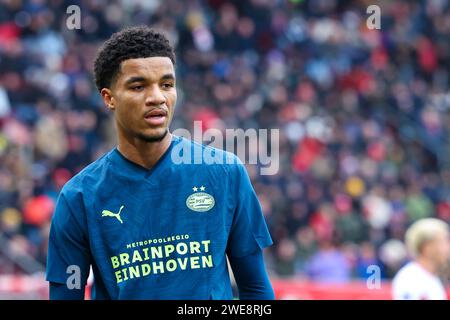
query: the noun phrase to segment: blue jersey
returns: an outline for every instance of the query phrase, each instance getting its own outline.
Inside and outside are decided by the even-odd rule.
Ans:
[[[91,266],[94,277],[92,299],[233,299],[226,257],[243,257],[272,244],[259,202],[243,164],[234,154],[204,146],[177,136],[173,136],[171,145],[153,168],[147,169],[128,160],[115,148],[88,166],[66,183],[59,195],[51,226],[48,251],[46,279],[51,282],[64,283],[79,270],[82,284],[86,284]],[[191,151],[194,157],[189,163],[175,163],[173,153]],[[221,163],[206,164],[197,157],[204,157],[205,151],[216,158],[226,159]]]

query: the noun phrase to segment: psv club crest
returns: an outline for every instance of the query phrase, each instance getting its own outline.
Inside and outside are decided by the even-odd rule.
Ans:
[[[194,193],[189,196],[186,200],[186,206],[193,211],[200,212],[206,212],[213,208],[215,204],[215,201],[213,197],[209,194],[205,192],[206,187],[202,186],[198,188],[194,186],[193,189]]]

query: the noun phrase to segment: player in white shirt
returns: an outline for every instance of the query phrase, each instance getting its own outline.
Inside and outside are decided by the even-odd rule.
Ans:
[[[448,266],[450,257],[450,241],[449,226],[445,222],[438,219],[430,218],[419,220],[412,224],[405,234],[405,241],[408,249],[414,260],[410,262],[400,269],[394,278],[392,284],[392,289],[393,299],[400,300],[446,300],[447,296],[444,286],[439,276]]]

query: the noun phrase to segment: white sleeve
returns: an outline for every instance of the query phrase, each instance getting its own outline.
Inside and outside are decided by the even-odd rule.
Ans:
[[[392,295],[394,300],[417,300],[422,298],[420,294],[420,284],[407,277],[403,274],[398,274],[394,279],[392,283]]]

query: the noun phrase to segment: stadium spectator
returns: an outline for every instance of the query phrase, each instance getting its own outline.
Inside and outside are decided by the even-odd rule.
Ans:
[[[448,224],[438,219],[432,218],[426,218],[415,222],[407,231],[405,237],[405,241],[413,260],[400,269],[393,279],[392,288],[393,299],[401,300],[447,300],[445,289],[440,278],[449,268],[450,250],[450,236]]]

